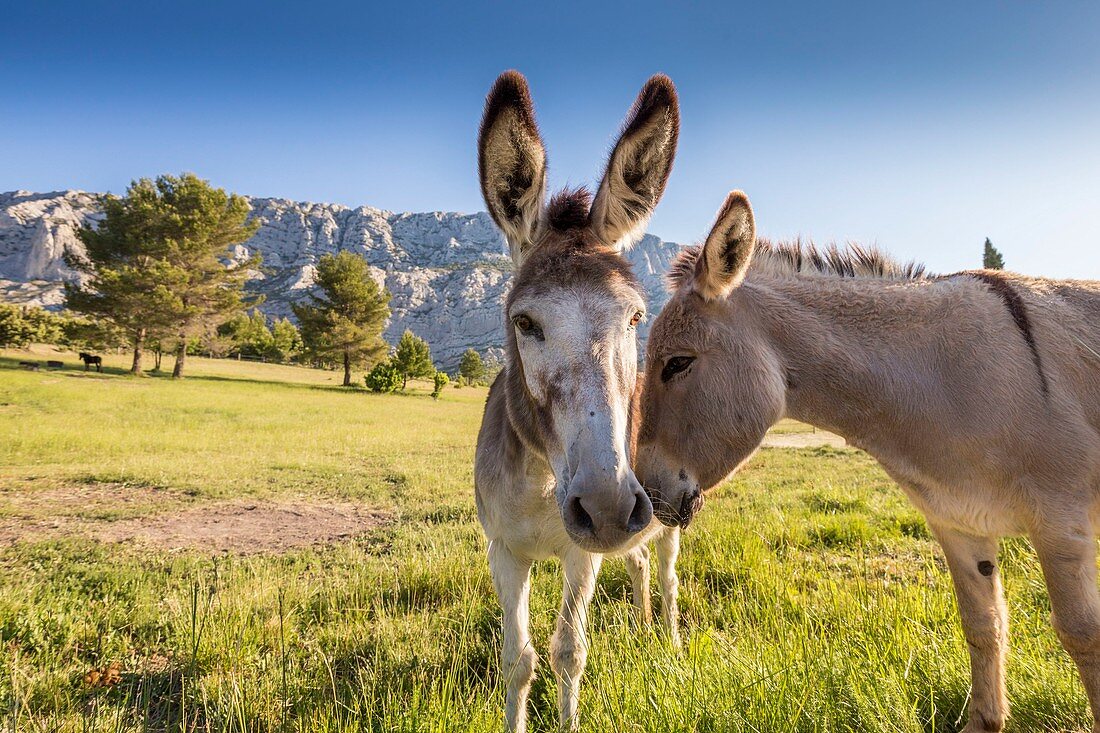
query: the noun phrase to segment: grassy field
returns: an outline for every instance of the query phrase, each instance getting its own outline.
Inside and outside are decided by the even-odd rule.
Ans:
[[[500,729],[499,621],[472,499],[471,456],[486,390],[449,388],[437,403],[420,384],[408,395],[381,396],[339,388],[334,374],[287,367],[194,359],[183,382],[124,375],[125,357],[110,358],[104,375],[68,370],[32,373],[16,368],[25,352],[0,352],[0,729],[7,731],[491,731]],[[687,649],[675,653],[656,632],[634,629],[622,563],[606,563],[594,606],[589,670],[583,689],[584,728],[589,731],[942,732],[958,730],[968,694],[967,656],[944,563],[921,518],[869,458],[855,450],[765,448],[737,478],[716,492],[685,538],[680,570]],[[1023,542],[1009,542],[1002,558],[1012,618],[1013,649],[1009,662],[1012,731],[1087,730],[1087,705],[1071,664],[1047,623],[1048,603],[1034,555]],[[175,518],[242,502],[268,507],[357,507],[377,518],[349,539],[273,550],[212,552],[174,540],[103,542],[97,537],[118,527],[161,527]],[[532,603],[534,635],[544,658],[560,592],[560,568],[550,561],[535,566]],[[533,727],[555,729],[553,686],[545,662],[534,690]]]

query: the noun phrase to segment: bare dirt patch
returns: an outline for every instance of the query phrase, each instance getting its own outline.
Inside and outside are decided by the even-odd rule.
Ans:
[[[69,536],[83,536],[109,543],[133,543],[170,551],[232,552],[238,554],[275,553],[304,547],[333,544],[359,536],[391,520],[389,513],[354,503],[323,503],[300,497],[288,501],[268,500],[197,503],[193,497],[164,489],[103,484],[90,484],[36,491],[0,492],[0,547],[24,540],[34,541]]]
[[[158,487],[110,482],[89,481],[85,483],[36,490],[31,482],[0,490],[0,513],[28,519],[40,519],[80,517],[85,518],[114,518],[163,510],[176,506],[184,506],[194,498],[181,492]]]
[[[276,552],[308,546],[330,544],[353,538],[385,523],[389,518],[388,513],[353,504],[324,504],[265,502],[237,502],[213,504],[171,514],[137,518],[103,524],[95,534],[99,539],[109,542],[137,541],[172,550],[199,549],[216,552],[253,553]]]

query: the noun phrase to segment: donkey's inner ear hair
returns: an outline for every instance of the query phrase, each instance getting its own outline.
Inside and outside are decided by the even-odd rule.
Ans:
[[[620,250],[631,245],[643,231],[667,184],[675,156],[680,124],[678,100],[673,82],[666,76],[658,74],[650,78],[643,87],[628,115],[621,134],[609,157],[607,168],[593,202],[590,220],[594,230],[609,245]]]
[[[741,284],[748,270],[756,243],[754,215],[748,198],[742,191],[733,191],[728,195],[704,244],[701,254],[696,262],[695,290],[707,300],[723,298]]]
[[[547,160],[545,148],[535,119],[533,105],[526,79],[518,71],[506,71],[497,79],[487,97],[479,133],[478,152],[479,176],[483,197],[490,214],[505,235],[513,261],[518,265],[532,246],[536,227],[543,209],[546,189]]]

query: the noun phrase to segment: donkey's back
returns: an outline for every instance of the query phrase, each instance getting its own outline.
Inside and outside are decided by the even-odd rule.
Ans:
[[[1025,318],[1029,321],[1040,353],[1045,358],[1042,366],[1051,382],[1052,396],[1070,403],[1076,402],[1085,418],[1100,438],[1100,281],[1076,280],[1056,280],[1010,275],[1003,275],[1024,297]]]

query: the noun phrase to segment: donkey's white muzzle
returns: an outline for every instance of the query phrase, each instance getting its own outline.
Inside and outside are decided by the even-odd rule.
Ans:
[[[608,552],[616,550],[649,525],[653,516],[652,503],[633,473],[628,470],[622,479],[596,466],[591,470],[581,466],[570,481],[561,510],[564,523],[570,538],[583,549],[596,552]]]

